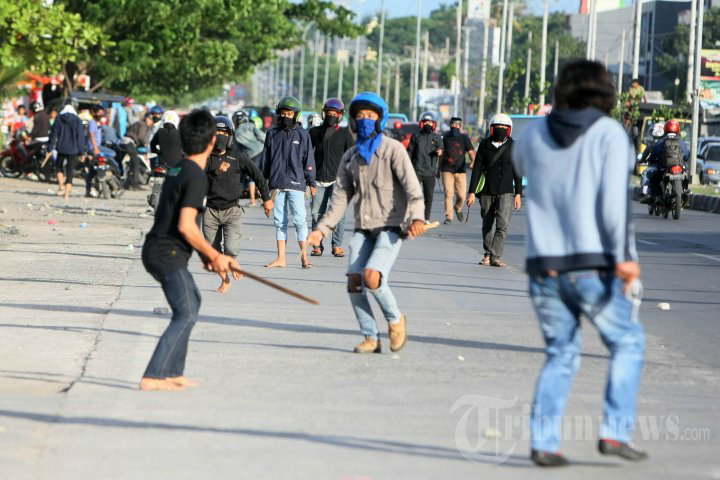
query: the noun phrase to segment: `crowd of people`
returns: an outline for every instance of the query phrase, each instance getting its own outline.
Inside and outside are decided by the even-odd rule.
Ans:
[[[236,146],[240,124],[222,116],[214,117],[206,110],[194,110],[180,120],[179,135],[184,154],[164,184],[153,227],[146,238],[142,256],[146,269],[160,283],[174,314],[158,344],[140,384],[142,390],[181,390],[197,384],[183,376],[188,340],[200,308],[200,295],[187,266],[193,250],[198,252],[205,268],[223,277],[219,292],[227,291],[230,275],[242,273],[239,264],[242,209],[238,209],[240,175],[249,174],[259,191],[265,212],[273,217],[278,255],[267,267],[285,267],[289,222],[293,223],[301,252],[301,267],[312,268],[305,249],[310,245],[314,256],[323,255],[323,238],[330,236],[334,256],[343,256],[341,231],[347,207],[353,204],[354,228],[348,251],[347,294],[364,340],[353,348],[359,354],[382,353],[379,331],[369,300],[374,298],[387,322],[390,351],[396,352],[406,346],[408,320],[389,287],[390,274],[405,239],[422,236],[429,224],[436,173],[442,174],[446,194],[445,209],[447,223],[463,218],[465,155],[469,153],[472,170],[466,201],[468,208],[480,197],[485,255],[479,263],[501,267],[504,238],[511,211],[522,206],[522,175],[528,179],[527,204],[528,239],[526,269],[530,278],[529,292],[544,336],[547,358],[537,382],[531,420],[533,462],[548,467],[568,464],[560,452],[562,416],[580,355],[580,317],[585,316],[596,326],[611,355],[599,452],[639,461],[648,456],[632,443],[637,393],[644,358],[644,333],[637,316],[642,287],[629,208],[629,176],[634,164],[634,149],[621,124],[608,117],[617,100],[612,78],[602,63],[578,60],[565,66],[556,81],[553,113],[528,127],[520,142],[512,141],[512,120],[499,113],[490,123],[490,134],[476,149],[460,131],[462,119],[452,118],[450,134],[442,138],[434,132],[436,125],[433,115],[420,115],[421,131],[412,138],[408,148],[383,134],[388,116],[387,102],[375,93],[360,93],[348,107],[349,131],[338,126],[346,108],[339,99],[328,99],[323,109],[323,123],[307,131],[299,124],[300,102],[291,96],[280,99],[276,107],[277,123],[267,131],[262,149]],[[312,195],[312,232],[307,227],[306,192]]]
[[[277,256],[267,268],[287,267],[288,224],[293,223],[303,269],[313,268],[309,257],[324,255],[324,240],[329,236],[332,256],[342,258],[346,211],[352,204],[353,232],[349,241],[346,291],[363,340],[352,349],[359,354],[381,354],[380,332],[370,302],[374,298],[386,320],[390,351],[397,352],[407,344],[408,319],[389,286],[391,273],[405,240],[423,236],[430,224],[436,178],[443,179],[445,224],[464,220],[476,202],[480,204],[484,253],[479,264],[504,268],[503,251],[510,215],[523,206],[523,175],[531,186],[526,192],[527,238],[526,270],[530,278],[529,291],[546,345],[546,360],[537,381],[531,419],[532,459],[539,466],[560,466],[569,463],[560,453],[562,416],[580,356],[580,317],[588,317],[611,353],[599,452],[632,460],[643,460],[647,455],[632,443],[637,393],[644,359],[644,332],[637,315],[642,290],[629,206],[629,175],[635,164],[634,148],[622,125],[608,116],[618,100],[612,78],[602,63],[578,60],[564,66],[556,83],[552,113],[529,126],[518,143],[512,137],[512,118],[498,112],[489,123],[489,135],[475,147],[462,130],[462,118],[451,118],[449,133],[438,135],[436,115],[426,111],[417,119],[421,130],[410,138],[408,147],[384,134],[389,114],[385,99],[374,93],[359,93],[346,108],[338,97],[325,100],[320,124],[306,130],[300,123],[301,103],[294,97],[281,97],[276,106],[276,124],[263,134],[242,110],[229,117],[198,108],[182,117],[155,106],[120,133],[108,127],[104,108],[94,107],[86,127],[71,102],[59,109],[31,107],[34,118],[30,146],[46,141],[57,154],[59,194],[70,197],[75,166],[84,155],[101,155],[108,142],[123,145],[122,156],[129,155],[128,186],[138,186],[140,147],[157,152],[168,171],[141,257],[145,268],[160,284],[173,313],[168,327],[160,339],[139,385],[142,390],[183,390],[197,384],[183,375],[189,340],[202,300],[187,266],[193,251],[197,251],[205,268],[220,275],[219,294],[229,291],[231,279],[243,275],[236,258],[242,253],[243,179],[250,178],[251,206],[259,195],[265,214],[274,221]],[[306,203],[309,190],[312,222],[308,229]],[[350,127],[339,127],[345,115]]]

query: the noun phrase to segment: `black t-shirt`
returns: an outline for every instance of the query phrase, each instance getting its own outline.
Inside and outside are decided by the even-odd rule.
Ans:
[[[146,270],[151,273],[160,273],[173,271],[187,266],[190,257],[193,249],[180,233],[178,227],[180,212],[183,207],[191,207],[197,209],[201,213],[204,209],[205,197],[207,189],[207,177],[204,171],[195,163],[184,158],[177,167],[169,169],[160,196],[153,226],[146,237],[142,252],[142,257]]]
[[[443,137],[443,156],[440,167],[441,172],[460,173],[466,172],[466,162],[465,157],[467,152],[474,150],[471,140],[467,135],[460,133],[455,135],[451,132]]]

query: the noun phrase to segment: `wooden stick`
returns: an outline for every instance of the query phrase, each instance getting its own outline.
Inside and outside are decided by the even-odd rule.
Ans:
[[[427,224],[424,225],[424,231],[426,232],[429,230],[439,227],[440,223],[439,221],[437,221]]]
[[[470,216],[470,211],[471,207],[472,206],[468,205],[467,213],[466,215],[465,222],[463,223],[468,223]]]
[[[40,168],[44,168],[47,162],[52,156],[52,152],[48,152],[43,162],[42,163]]]
[[[289,295],[309,303],[316,305],[321,304],[316,300],[311,298],[294,291],[275,283],[256,275],[244,270],[230,267],[231,270],[265,285]]]

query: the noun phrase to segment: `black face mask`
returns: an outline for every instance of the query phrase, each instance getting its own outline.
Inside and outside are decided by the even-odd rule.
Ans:
[[[460,128],[456,127],[451,127],[451,134],[454,135],[458,135],[460,132]]]
[[[494,126],[493,131],[492,140],[496,142],[502,142],[507,138],[508,130],[507,128],[495,127]]]
[[[422,128],[422,132],[427,134],[432,132],[432,125],[428,124],[424,124]]]
[[[216,137],[216,141],[213,149],[215,153],[220,153],[226,150],[229,144],[230,140],[229,136],[217,134]]]
[[[340,120],[339,117],[334,116],[330,115],[326,115],[323,121],[323,125],[326,127],[334,127],[338,125]]]
[[[282,116],[279,116],[277,120],[278,125],[286,129],[292,128],[293,127],[295,123],[293,118],[286,117]]]

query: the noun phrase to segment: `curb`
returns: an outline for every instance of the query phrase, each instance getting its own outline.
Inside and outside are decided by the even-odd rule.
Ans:
[[[720,196],[698,195],[690,194],[689,199],[689,205],[688,209],[720,214]],[[638,201],[641,196],[641,187],[633,187],[633,200]]]

